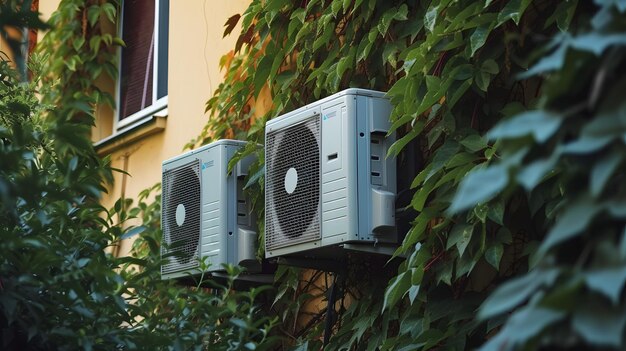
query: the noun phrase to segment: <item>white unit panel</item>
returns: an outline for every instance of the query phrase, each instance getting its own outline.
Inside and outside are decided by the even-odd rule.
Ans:
[[[242,260],[248,260],[251,268],[256,262],[250,253],[256,252],[256,237],[254,219],[248,214],[248,204],[239,186],[243,187],[243,181],[238,181],[239,177],[245,175],[252,159],[247,158],[240,162],[230,174],[226,171],[230,157],[247,143],[241,141],[221,140],[163,162],[164,189],[174,189],[167,198],[164,192],[163,213],[167,215],[167,220],[163,221],[164,227],[170,231],[175,230],[178,236],[185,235],[190,244],[185,246],[184,250],[197,244],[197,254],[187,262],[175,258],[161,268],[162,279],[176,278],[199,273],[197,259],[206,259],[211,265],[210,272],[222,270],[222,263],[238,263]],[[171,196],[178,194],[186,194],[195,189],[187,179],[190,175],[184,177],[182,182],[173,180],[172,171],[195,164],[195,173],[200,181],[197,214],[184,202],[178,206],[176,202],[182,196]],[[175,227],[175,222],[188,223],[190,218],[199,218],[198,225],[193,231],[185,229],[183,234],[179,234],[182,223]],[[228,233],[244,233],[245,238],[233,240],[229,247],[229,239],[234,237]],[[164,229],[164,240],[168,240],[167,230]],[[180,201],[188,201],[184,195]],[[239,210],[244,212],[243,216],[238,215]],[[169,254],[166,249],[162,254]],[[172,207],[166,210],[165,205]],[[171,184],[179,184],[173,188]],[[175,213],[177,222],[173,220]]]

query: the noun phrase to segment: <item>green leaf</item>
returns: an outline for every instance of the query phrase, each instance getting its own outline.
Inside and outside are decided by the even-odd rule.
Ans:
[[[413,304],[418,294],[420,289],[420,285],[412,285],[409,290],[408,293],[409,299],[411,304]]]
[[[474,152],[476,152],[483,149],[487,147],[487,143],[485,139],[480,136],[476,134],[471,134],[460,141],[460,144],[466,147],[469,151]]]
[[[489,219],[490,219],[494,222],[500,225],[503,225],[503,220],[505,207],[504,202],[503,200],[497,200],[499,201],[494,201],[490,203],[488,207],[488,211],[487,215]]]
[[[436,151],[432,161],[430,164],[430,169],[425,175],[425,180],[427,180],[442,169],[449,161],[452,157],[458,153],[460,147],[458,143],[452,140],[446,140],[446,142]]]
[[[483,62],[481,66],[481,70],[490,74],[494,75],[499,73],[499,67],[495,60],[491,59],[488,59]]]
[[[491,246],[486,250],[485,254],[485,258],[487,262],[497,270],[499,270],[500,262],[504,251],[503,246],[502,244],[496,244],[492,246]]]
[[[562,119],[559,115],[543,110],[533,110],[524,112],[502,122],[501,122],[488,132],[487,136],[491,139],[496,139],[501,138],[505,139],[522,137],[528,135],[532,135],[538,143],[543,143],[553,135],[558,129],[562,123]]]
[[[425,26],[430,32],[433,32],[437,20],[438,12],[438,6],[436,6],[432,8],[426,13],[424,20]]]
[[[552,54],[545,56],[534,65],[527,71],[519,75],[520,79],[525,79],[539,74],[557,70],[561,69],[564,65],[565,59],[567,52],[567,47],[566,43],[570,40],[569,36],[564,35],[558,36],[553,40],[556,42],[563,42]]]
[[[528,5],[530,4],[531,0],[510,0],[498,15],[497,26],[499,26],[503,23],[511,19],[516,23],[514,24],[519,24],[519,22]]]
[[[101,7],[102,11],[110,22],[115,23],[115,19],[116,9],[114,5],[110,3],[103,3]]]
[[[401,138],[397,140],[392,144],[387,153],[387,156],[397,156],[409,142],[416,138],[422,131],[425,124],[422,120],[418,120],[415,124],[409,133],[408,133]]]
[[[507,349],[517,349],[515,346],[526,343],[532,338],[541,333],[544,329],[562,319],[566,316],[564,312],[533,306],[528,306],[517,311],[509,318],[504,326],[495,337],[492,338],[478,350],[483,351],[497,351]]]
[[[557,25],[560,30],[564,32],[568,30],[571,22],[573,18],[578,4],[578,0],[567,0],[561,2],[557,7],[555,11]]]
[[[479,311],[478,318],[484,320],[493,316],[498,315],[511,310],[525,301],[541,287],[545,284],[551,285],[558,276],[558,270],[555,269],[543,270],[536,269],[522,276],[511,279],[505,282],[496,289],[484,302],[481,306]]]
[[[496,165],[483,168],[481,168],[471,172],[463,179],[448,211],[453,214],[467,209],[481,203],[487,202],[502,190],[503,190],[508,183],[508,169],[501,165]]]
[[[127,239],[137,235],[143,232],[148,228],[144,226],[138,226],[131,229],[124,233],[121,237],[121,239]]]
[[[613,152],[603,158],[595,164],[591,172],[590,181],[590,190],[593,197],[598,197],[601,193],[609,179],[609,178],[615,171],[622,160],[622,153],[618,152]]]
[[[626,266],[622,266],[620,267],[612,268],[590,271],[585,273],[585,283],[590,289],[607,296],[616,307],[619,303],[622,290],[626,281]]]
[[[555,157],[551,157],[547,159],[541,159],[524,166],[519,172],[516,177],[517,182],[523,186],[529,192],[535,188],[548,174],[553,171],[555,166],[558,159]]]
[[[407,14],[408,16],[408,7],[406,4],[402,4],[396,11],[394,15],[394,19],[399,21],[403,21],[408,19]]]
[[[95,25],[99,18],[100,14],[100,6],[96,5],[93,5],[89,7],[87,11],[87,15],[88,21],[91,27]]]
[[[260,90],[269,82],[267,82],[273,62],[274,58],[270,55],[266,55],[259,61],[254,77],[254,96],[258,97]]]
[[[568,206],[564,208],[562,213],[558,218],[554,227],[550,230],[539,249],[539,253],[545,253],[555,245],[571,238],[583,231],[589,224],[593,218],[602,208],[588,198],[584,197],[577,200]]]
[[[76,51],[79,51],[85,42],[85,38],[81,36],[78,37],[73,40],[72,44],[73,46]]]
[[[622,348],[622,339],[624,328],[626,324],[626,314],[623,310],[612,307],[608,307],[598,301],[590,300],[576,307],[572,320],[572,327],[585,341],[592,345],[601,346],[610,346],[616,348]]]
[[[479,89],[485,92],[487,91],[490,83],[491,77],[491,75],[485,72],[481,71],[477,71],[474,78],[476,85]]]
[[[451,232],[446,245],[446,249],[450,249],[452,246],[456,246],[459,253],[459,257],[463,256],[463,254],[468,245],[471,240],[474,227],[473,225],[463,224],[458,224],[454,226]]]
[[[597,137],[582,136],[581,138],[575,140],[575,141],[564,144],[560,149],[560,152],[566,154],[587,154],[592,153],[598,151],[603,148],[611,142],[612,138],[607,136]]]
[[[578,50],[591,52],[597,56],[599,56],[610,46],[626,46],[626,34],[609,34],[594,32],[575,37],[570,44],[572,47]]]
[[[396,9],[395,8],[391,8],[385,12],[381,18],[381,19],[378,25],[378,30],[380,34],[380,35],[385,36],[392,21],[393,20],[396,13]],[[370,38],[370,42],[373,42],[372,38]]]
[[[385,293],[382,312],[386,309],[392,309],[395,305],[404,295],[407,291],[411,285],[411,276],[412,276],[410,272],[404,272],[393,278],[391,283],[387,287]]]
[[[484,46],[489,35],[492,30],[493,26],[492,24],[486,24],[476,28],[470,37],[470,46],[471,52],[470,57],[474,57],[475,53],[482,47]]]

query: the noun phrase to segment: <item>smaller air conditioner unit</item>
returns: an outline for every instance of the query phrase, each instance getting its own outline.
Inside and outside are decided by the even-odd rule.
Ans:
[[[399,239],[395,225],[396,159],[386,157],[389,147],[395,140],[395,134],[389,135],[391,105],[383,92],[358,89],[348,89],[268,121],[265,132],[265,194],[266,198],[265,241],[266,257],[319,255],[336,253],[338,249],[359,247],[365,251],[373,251],[386,245],[397,245]]]
[[[242,159],[229,174],[227,166],[234,153],[246,144],[242,141],[228,140],[220,140],[163,162],[162,167],[162,223],[163,235],[162,256],[168,256],[161,268],[162,279],[171,279],[201,273],[199,261],[207,258],[210,264],[209,272],[217,272],[223,270],[222,263],[243,265],[250,273],[260,269],[260,263],[255,259],[257,244],[256,220],[251,212],[250,203],[243,194],[244,178],[253,159],[249,157]]]

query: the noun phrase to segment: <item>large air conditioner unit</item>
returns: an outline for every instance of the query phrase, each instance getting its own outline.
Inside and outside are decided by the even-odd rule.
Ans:
[[[265,195],[266,199],[265,242],[266,257],[285,256],[285,257],[328,252],[335,253],[337,249],[357,247],[374,250],[387,244],[395,245],[399,242],[395,225],[396,159],[386,157],[389,147],[395,140],[395,134],[388,135],[391,104],[382,92],[358,89],[348,89],[271,120],[267,122],[265,134]]]
[[[170,279],[202,273],[199,264],[200,260],[208,259],[210,266],[208,272],[216,272],[223,270],[222,263],[237,264],[245,267],[251,272],[258,270],[260,265],[255,258],[257,244],[256,221],[251,211],[249,202],[243,194],[244,178],[253,159],[250,156],[239,161],[232,171],[228,173],[227,166],[233,154],[247,143],[233,140],[220,140],[163,162],[162,169],[162,222],[163,236],[162,255],[167,258],[161,269],[162,279]]]

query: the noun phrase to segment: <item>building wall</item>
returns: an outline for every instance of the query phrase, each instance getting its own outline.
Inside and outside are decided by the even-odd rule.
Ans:
[[[161,162],[182,153],[184,145],[199,134],[209,117],[204,112],[205,104],[221,81],[224,73],[219,71],[219,61],[221,56],[234,48],[236,36],[222,37],[226,20],[234,14],[241,14],[248,6],[249,0],[214,1],[208,0],[187,0],[183,1],[171,0],[170,5],[169,36],[168,101],[167,118],[159,117],[147,127],[138,128],[118,138],[109,136],[115,133],[112,122],[114,111],[108,108],[101,108],[97,110],[96,125],[92,134],[98,153],[102,156],[109,156],[113,167],[126,170],[131,176],[115,173],[113,184],[108,185],[108,194],[103,195],[102,204],[109,209],[123,195],[128,198],[134,198],[143,190],[161,181]],[[58,6],[59,0],[40,0],[40,11],[45,19]],[[119,255],[129,252],[132,243],[127,240],[121,244]],[[114,82],[99,82],[104,89],[114,92]],[[98,146],[98,141],[107,137],[111,138],[104,144]],[[237,27],[232,33],[238,33],[241,28]]]

